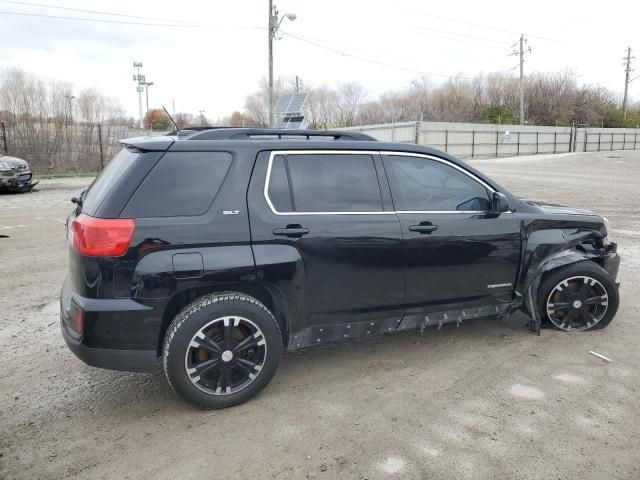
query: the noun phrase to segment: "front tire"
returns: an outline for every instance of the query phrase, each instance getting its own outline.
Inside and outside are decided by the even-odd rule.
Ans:
[[[617,311],[619,303],[618,288],[611,276],[602,268],[592,261],[582,261],[552,271],[544,280],[539,289],[540,293],[538,307],[542,319],[550,321],[555,327],[567,331],[582,331],[600,329],[606,327],[613,319]]]
[[[163,345],[163,366],[166,378],[175,392],[183,399],[204,408],[212,409],[228,407],[247,401],[265,387],[274,375],[283,352],[282,335],[277,321],[268,309],[255,298],[239,293],[230,292],[203,296],[183,309],[174,319],[167,330]]]

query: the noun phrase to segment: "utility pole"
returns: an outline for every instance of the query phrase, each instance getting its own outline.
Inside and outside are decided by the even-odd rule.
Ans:
[[[273,105],[274,107],[273,90],[273,41],[282,21],[286,18],[293,22],[296,18],[296,15],[291,13],[286,13],[279,21],[277,8],[273,4],[273,0],[268,0],[269,8],[268,39],[269,72],[268,77],[268,95],[269,127],[273,125],[274,118]]]
[[[623,102],[623,120],[626,120],[627,114],[628,93],[628,89],[629,83],[634,79],[630,79],[630,76],[633,71],[631,67],[631,63],[634,58],[631,54],[632,50],[630,46],[627,49],[627,53],[626,58],[623,59],[625,68],[625,84]]]
[[[295,80],[295,89],[297,95],[299,92],[299,79],[298,75],[296,75]]]
[[[524,38],[524,34],[521,34],[519,42],[513,45],[512,48],[519,44],[519,49],[514,51],[509,55],[519,56],[519,85],[520,107],[519,121],[520,125],[524,125],[524,57],[525,53],[531,53],[531,46],[526,46],[528,43],[528,39]]]
[[[268,100],[269,122],[269,128],[273,125],[274,116],[273,111],[273,40],[275,35],[274,26],[275,23],[274,18],[274,11],[273,0],[269,0],[269,10],[268,39],[269,72],[268,81]]]
[[[144,90],[145,76],[140,73],[140,70],[143,66],[141,62],[137,62],[133,61],[133,66],[136,71],[133,76],[133,81],[137,83],[136,90],[138,92],[139,108],[139,126],[142,130],[144,127],[144,122],[142,106],[142,93]]]

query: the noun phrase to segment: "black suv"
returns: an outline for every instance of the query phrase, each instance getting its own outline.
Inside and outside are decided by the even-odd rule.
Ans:
[[[365,135],[347,132],[211,129],[184,135],[123,139],[124,148],[85,192],[73,200],[77,205],[67,221],[71,266],[61,294],[61,329],[69,348],[87,364],[105,368],[144,372],[155,371],[160,357],[169,384],[182,398],[209,409],[245,402],[271,381],[284,351],[353,338],[466,321],[477,317],[500,316],[513,326],[528,326],[537,332],[544,321],[568,332],[602,328],[612,320],[618,307],[618,287],[615,281],[620,259],[607,237],[606,220],[590,212],[519,199],[472,167],[440,151],[416,145],[378,142]]]

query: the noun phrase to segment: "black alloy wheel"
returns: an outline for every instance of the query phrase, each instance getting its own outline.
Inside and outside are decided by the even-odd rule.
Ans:
[[[547,274],[539,288],[539,311],[544,320],[550,321],[555,327],[568,332],[578,332],[603,328],[609,324],[616,314],[619,303],[619,296],[618,287],[609,274],[599,265],[592,261],[586,260],[562,267]]]
[[[557,284],[548,296],[546,307],[549,320],[560,329],[568,331],[583,331],[595,326],[605,316],[608,306],[608,294],[603,285],[597,279],[587,276],[576,276],[564,280]]]
[[[192,338],[185,355],[185,368],[192,383],[206,393],[216,395],[226,395],[235,393],[247,387],[259,374],[263,367],[267,352],[267,345],[263,334],[259,327],[249,319],[235,316],[225,316],[213,320],[200,329]]]
[[[165,333],[162,352],[163,367],[167,380],[175,392],[184,399],[203,408],[223,408],[245,402],[261,391],[270,381],[277,369],[284,350],[283,336],[278,321],[264,304],[255,298],[238,292],[222,292],[205,295],[187,306],[172,320]]]

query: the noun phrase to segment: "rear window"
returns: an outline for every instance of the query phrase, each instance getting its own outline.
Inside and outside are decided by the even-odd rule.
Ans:
[[[139,154],[123,148],[106,167],[102,172],[94,181],[87,190],[83,199],[82,211],[89,215],[94,215],[100,205],[108,193],[114,185],[131,167]]]
[[[232,155],[227,152],[170,152],[165,154],[148,175],[130,199],[122,213],[123,217],[139,218],[147,217],[195,216],[204,214],[211,205],[221,186],[232,162]]]

